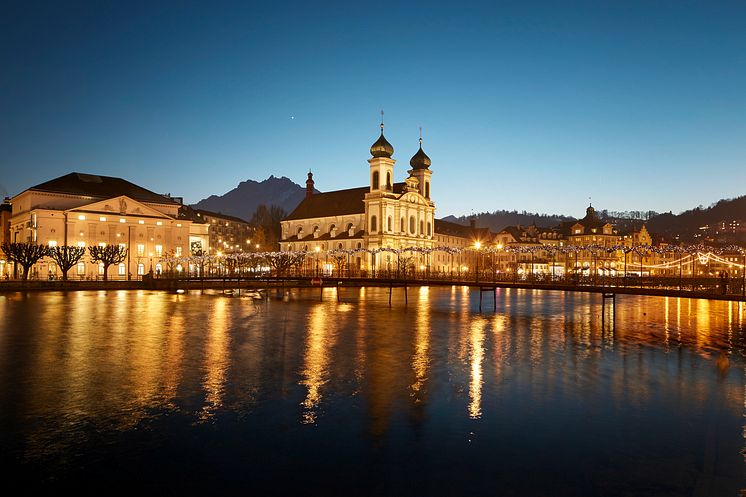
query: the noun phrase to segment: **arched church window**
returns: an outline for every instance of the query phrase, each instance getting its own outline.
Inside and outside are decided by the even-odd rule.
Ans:
[[[424,221],[421,220],[420,223],[420,234],[423,235],[424,233]]]
[[[428,221],[427,226],[427,236],[431,236],[432,235],[432,231],[431,222]]]
[[[374,214],[371,218],[371,220],[370,227],[371,225],[370,231],[372,232],[376,232],[377,230],[377,218]]]
[[[379,188],[379,173],[378,171],[374,171],[373,173],[372,180],[372,187],[374,190]]]
[[[392,217],[390,216],[388,216],[387,223],[387,229],[389,232],[393,231],[393,226]]]
[[[430,184],[431,183],[427,182],[425,184],[425,197],[429,199],[430,197]]]
[[[402,216],[400,226],[400,231],[402,234],[405,233],[405,220]]]
[[[416,234],[416,221],[414,215],[410,216],[409,225],[409,230],[411,234]]]
[[[391,190],[392,187],[391,182],[391,173],[389,172],[387,172],[386,177],[386,188],[387,190]]]

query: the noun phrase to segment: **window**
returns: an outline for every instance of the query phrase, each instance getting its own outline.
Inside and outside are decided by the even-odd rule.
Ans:
[[[416,221],[414,215],[410,216],[409,225],[409,230],[411,234],[415,234],[416,232]]]
[[[51,249],[52,248],[57,246],[57,241],[53,240],[49,240],[51,241],[48,241],[48,245]]]
[[[121,223],[126,223],[126,219],[124,218],[120,218],[119,221]]]
[[[107,218],[102,216],[102,217],[99,218],[99,221],[102,222],[106,222]]]
[[[159,274],[159,276],[162,272],[162,264],[158,263],[157,263],[155,267],[156,274]]]
[[[84,275],[85,273],[85,263],[81,262],[80,261],[77,265],[77,274],[80,275]]]
[[[79,215],[78,218],[78,220],[83,221],[87,220],[85,215]]]
[[[124,263],[120,263],[118,266],[118,274],[119,276],[123,276],[126,275],[126,267]]]
[[[104,265],[103,263],[99,263],[98,268],[98,273],[99,275],[103,275],[104,273]]]
[[[431,224],[428,220],[427,227],[427,235],[430,236],[431,236],[432,232],[432,229]]]
[[[405,232],[405,220],[402,216],[400,226],[400,232],[403,233]]]
[[[391,190],[391,173],[389,172],[387,172],[386,177],[386,188],[387,190]]]
[[[121,249],[126,249],[126,244],[124,243],[119,243],[118,246]]]
[[[156,257],[161,257],[162,255],[163,248],[162,245],[155,245],[155,251]]]
[[[180,257],[182,254],[182,248],[181,246],[177,246],[176,248],[175,246],[175,255],[176,257]]]
[[[377,218],[374,214],[371,218],[371,232],[376,232],[377,230]]]
[[[163,223],[161,221],[157,221],[156,224],[158,226],[162,226]]]
[[[100,242],[99,241],[98,246],[102,248],[106,247],[106,243],[104,242]]]
[[[426,182],[425,185],[425,197],[429,199],[430,197],[430,186],[429,182]]]
[[[424,233],[424,221],[421,220],[420,223],[420,234],[423,235]]]
[[[145,274],[144,267],[145,267],[143,263],[139,263],[137,266],[137,275],[141,275],[140,276]]]
[[[387,229],[389,232],[393,231],[393,223],[392,218],[390,215],[387,220]]]
[[[137,256],[141,257],[144,256],[145,246],[144,244],[137,244]]]
[[[84,243],[86,242],[81,241],[77,242],[77,246],[83,248],[85,248],[86,244]]]
[[[379,173],[380,172],[376,171],[374,173],[373,171],[372,182],[372,189],[374,189],[374,190],[379,188]]]

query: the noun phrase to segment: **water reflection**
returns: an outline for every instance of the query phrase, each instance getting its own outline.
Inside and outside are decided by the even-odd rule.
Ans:
[[[462,466],[490,460],[504,460],[515,478],[501,478],[496,490],[530,495],[526,488],[499,487],[510,481],[531,481],[523,468],[533,465],[549,440],[557,447],[583,447],[595,460],[570,452],[558,463],[570,475],[581,467],[615,481],[595,459],[610,460],[652,485],[657,479],[638,472],[635,460],[644,459],[651,468],[681,467],[690,474],[699,474],[705,446],[714,475],[727,475],[732,488],[743,482],[746,441],[746,366],[744,362],[744,306],[740,303],[663,298],[618,297],[614,318],[601,323],[601,300],[595,295],[499,289],[496,312],[477,313],[479,295],[464,287],[410,289],[407,307],[400,292],[388,308],[388,289],[344,289],[344,304],[331,295],[318,303],[318,294],[293,290],[280,300],[264,301],[195,293],[184,296],[124,291],[0,295],[0,441],[7,449],[4,461],[19,465],[42,461],[49,477],[60,478],[64,471],[53,474],[53,464],[97,465],[91,451],[118,450],[143,457],[166,457],[123,442],[145,427],[164,419],[185,420],[178,437],[167,430],[157,436],[177,440],[208,436],[201,430],[215,425],[226,437],[251,438],[254,449],[288,462],[300,449],[295,442],[348,447],[347,455],[324,455],[335,465],[365,458],[383,473],[406,464],[386,451],[410,455],[435,480],[444,464],[464,479],[470,474]],[[694,483],[667,482],[669,493],[686,493]],[[471,448],[459,445],[468,432]],[[239,460],[249,448],[235,448]],[[283,434],[264,439],[258,433]],[[263,467],[258,455],[253,464]]]

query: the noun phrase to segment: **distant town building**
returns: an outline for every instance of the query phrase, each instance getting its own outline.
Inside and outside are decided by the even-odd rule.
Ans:
[[[261,244],[254,239],[255,229],[248,221],[237,217],[182,205],[180,212],[180,217],[192,220],[196,224],[206,224],[210,227],[209,232],[209,246],[215,254],[219,252],[223,253],[246,252],[262,250]],[[203,249],[194,245],[191,252],[196,252]]]

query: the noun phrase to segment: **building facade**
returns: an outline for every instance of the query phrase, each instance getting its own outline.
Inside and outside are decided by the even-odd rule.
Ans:
[[[280,250],[288,251],[326,252],[330,250],[379,249],[432,248],[436,245],[435,222],[435,204],[432,199],[430,159],[423,150],[421,137],[419,149],[411,159],[405,182],[394,182],[396,161],[393,157],[394,149],[384,136],[383,124],[381,124],[381,135],[370,149],[371,157],[368,161],[369,186],[314,194],[314,182],[312,172],[308,173],[306,198],[281,223]],[[365,253],[361,251],[350,262],[352,269],[367,271],[396,270],[401,264],[400,258],[389,252]],[[432,254],[412,252],[406,255],[414,258],[410,263],[419,269],[432,270]],[[325,268],[329,268],[326,258],[323,263]]]
[[[77,173],[71,173],[28,189],[13,198],[9,234],[10,242],[28,242],[52,246],[75,246],[84,247],[116,244],[128,249],[127,261],[109,268],[109,279],[135,279],[151,271],[156,274],[165,270],[161,258],[188,255],[190,248],[192,221],[179,217],[180,203],[170,197],[158,194],[119,178]],[[87,252],[77,266],[70,270],[67,277],[82,279],[97,279],[103,276],[103,268],[98,264],[92,263]],[[52,258],[45,258],[32,268],[30,277],[46,279],[61,276]],[[198,230],[196,235],[204,246],[210,246],[206,234]]]

